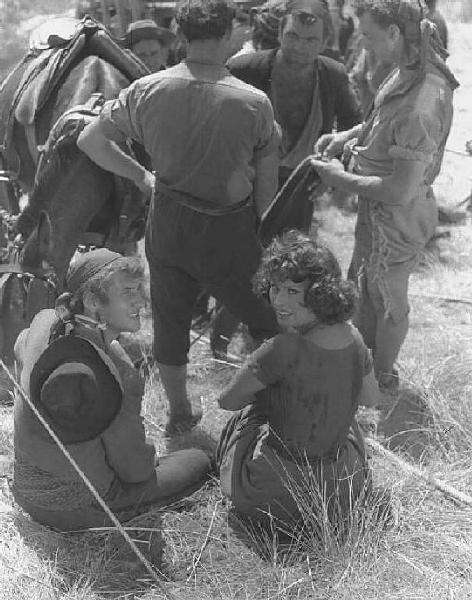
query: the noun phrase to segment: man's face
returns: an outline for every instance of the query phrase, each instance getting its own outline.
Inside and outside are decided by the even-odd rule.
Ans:
[[[376,23],[367,11],[359,18],[359,29],[363,36],[364,46],[367,50],[373,52],[377,60],[386,63],[393,63],[397,56],[399,36],[398,28],[392,25],[386,28],[382,27]]]
[[[280,46],[283,57],[288,61],[300,66],[304,66],[313,63],[323,48],[323,23],[322,19],[318,18],[312,23],[304,22],[296,16],[289,15],[287,19],[286,23],[280,35]]]
[[[155,72],[166,66],[168,50],[157,40],[153,39],[144,39],[134,44],[131,48],[132,52],[153,72]]]
[[[140,314],[145,304],[145,298],[143,286],[143,282],[141,279],[122,272],[114,274],[107,290],[108,302],[103,302],[97,301],[99,306],[97,310],[101,321],[107,323],[109,330],[116,333],[125,332],[137,332],[140,328]]]

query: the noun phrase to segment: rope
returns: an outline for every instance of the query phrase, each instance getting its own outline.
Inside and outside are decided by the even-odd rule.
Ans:
[[[437,294],[431,294],[425,293],[427,294],[417,293],[410,293],[409,296],[412,297],[428,299],[436,300],[444,302],[452,303],[456,303],[468,305],[472,305],[472,299],[465,298],[461,297],[451,297],[443,295]]]
[[[472,496],[459,490],[437,478],[430,473],[408,462],[393,452],[389,450],[377,441],[371,438],[367,437],[365,439],[366,443],[375,451],[397,465],[404,471],[422,479],[428,483],[448,497],[458,502],[466,505],[472,507]]]
[[[166,597],[172,597],[167,590],[165,590],[159,576],[165,577],[162,573],[157,571],[150,563],[138,548],[124,528],[116,516],[111,510],[82,470],[80,468],[56,434],[41,414],[7,367],[2,359],[0,359],[0,365],[3,369],[12,383],[15,389],[20,395],[30,408],[69,462],[80,477],[95,499],[116,527],[130,547],[136,556],[164,593]]]
[[[464,157],[471,158],[472,158],[472,155],[469,153],[465,151],[461,151],[448,148],[446,148],[445,151],[447,153],[453,154]]]

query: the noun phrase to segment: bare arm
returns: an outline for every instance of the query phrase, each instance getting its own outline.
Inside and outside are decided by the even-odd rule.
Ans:
[[[256,158],[255,163],[254,200],[255,205],[258,216],[262,216],[265,210],[275,197],[278,187],[278,173],[279,161],[277,151],[265,156]]]
[[[344,145],[352,139],[358,137],[363,125],[359,123],[348,130],[335,133],[326,134],[321,136],[315,144],[314,150],[315,154],[323,154],[330,158],[342,155]]]
[[[122,177],[132,180],[142,191],[147,192],[152,191],[154,184],[154,175],[148,171],[137,161],[131,156],[125,153],[120,147],[117,142],[107,137],[103,131],[99,118],[96,118],[86,126],[77,139],[77,145],[81,151],[88,155],[91,160],[104,169]]]
[[[336,160],[325,162],[313,159],[312,163],[325,185],[385,203],[398,204],[403,203],[405,199],[414,197],[423,181],[427,166],[425,162],[412,160],[400,159],[395,160],[392,174],[386,177],[372,176],[364,176],[345,172],[342,164]]]
[[[243,367],[226,387],[223,391],[218,400],[219,406],[226,410],[234,411],[239,410],[254,402],[254,394],[259,391],[267,387],[255,377],[248,367]]]

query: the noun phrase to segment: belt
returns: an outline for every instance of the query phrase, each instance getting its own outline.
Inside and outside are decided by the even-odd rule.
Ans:
[[[187,193],[171,189],[160,181],[156,185],[156,193],[162,193],[168,198],[177,202],[177,203],[198,213],[210,216],[223,216],[237,213],[252,205],[252,197],[250,196],[237,203],[227,206],[218,206]]]

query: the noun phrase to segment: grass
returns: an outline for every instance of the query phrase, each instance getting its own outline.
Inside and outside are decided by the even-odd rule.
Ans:
[[[415,477],[374,454],[371,461],[376,483],[391,491],[398,517],[387,527],[376,518],[376,502],[359,507],[340,541],[322,516],[317,518],[307,506],[304,513],[307,532],[302,544],[289,549],[277,546],[270,535],[263,538],[236,521],[214,481],[172,510],[152,513],[132,525],[161,530],[166,541],[163,566],[167,579],[163,589],[180,600],[293,600],[464,600],[472,598],[472,510],[454,503]],[[413,277],[411,288],[411,329],[399,360],[403,385],[380,435],[392,450],[464,492],[472,490],[472,467],[470,461],[472,442],[472,306],[437,299],[441,296],[472,298],[471,222],[451,229],[451,239],[440,240],[424,257],[422,268]],[[137,597],[152,600],[166,597],[164,591],[153,585],[113,531],[78,534],[58,534],[34,523],[13,505],[5,476],[0,478],[0,600],[99,600]],[[194,344],[189,371],[192,392],[201,396],[205,412],[201,429],[167,444],[162,435],[166,408],[160,383],[153,372],[148,381],[144,408],[147,430],[160,452],[195,445],[212,451],[228,415],[216,406],[217,393],[233,374],[233,367],[214,363],[204,342]],[[320,212],[319,236],[330,244],[346,270],[352,247],[354,216],[326,206]],[[438,186],[445,203],[453,205],[470,186],[470,159],[448,156]],[[11,408],[0,408],[0,470],[10,475],[13,446]],[[470,28],[463,25],[454,28],[453,60],[459,69],[469,49]],[[472,132],[472,113],[463,111],[449,143],[461,145],[465,129]],[[236,339],[231,349],[240,352],[241,340]],[[458,95],[457,106],[465,106],[466,97]],[[463,87],[464,91],[472,81],[470,74]]]

